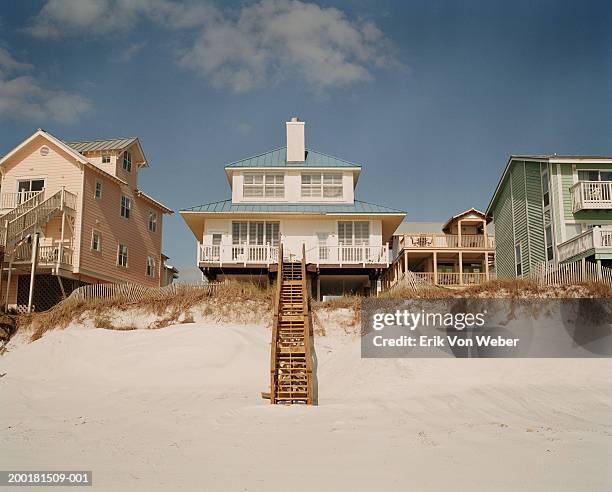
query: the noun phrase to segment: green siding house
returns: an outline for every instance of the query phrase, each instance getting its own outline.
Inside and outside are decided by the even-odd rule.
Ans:
[[[556,264],[584,259],[608,266],[612,264],[612,157],[541,155],[517,155],[510,157],[487,210],[487,216],[494,224],[496,236],[496,267],[498,277],[517,277],[529,275],[541,263]]]

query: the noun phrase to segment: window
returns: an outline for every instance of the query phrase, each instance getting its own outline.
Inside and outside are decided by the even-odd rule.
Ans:
[[[44,179],[29,179],[25,180],[20,180],[18,183],[18,187],[17,204],[20,204],[28,200],[43,190],[45,183]]]
[[[127,171],[127,172],[131,172],[132,166],[132,159],[131,152],[125,151],[123,154],[123,169]]]
[[[612,171],[587,170],[578,170],[578,181],[612,181]]]
[[[517,277],[523,276],[522,275],[522,247],[521,243],[517,243],[515,246],[515,261],[516,273]]]
[[[343,194],[342,178],[342,174],[338,173],[325,173],[321,174],[306,173],[301,175],[301,196],[304,198],[342,198]]]
[[[243,190],[243,196],[250,198],[284,198],[284,174],[278,174],[248,173],[244,175]]]
[[[155,277],[155,262],[154,258],[149,256],[147,259],[146,271],[146,275],[150,277]]]
[[[552,227],[553,226],[549,225],[545,227],[545,241],[546,249],[547,261],[552,261],[554,258],[553,237],[552,232]]]
[[[123,217],[127,219],[129,219],[130,215],[131,203],[130,199],[126,196],[122,195],[121,200],[121,217]]]
[[[128,248],[125,244],[121,243],[120,242],[118,246],[117,261],[117,265],[122,267],[126,267],[127,269],[128,263]]]
[[[269,245],[275,247],[279,245],[279,222],[266,222],[246,221],[244,222],[232,222],[232,244],[237,245],[245,244],[254,245]]]
[[[338,241],[344,246],[354,246],[369,245],[369,229],[370,223],[367,221],[338,221]]]
[[[101,182],[96,180],[95,185],[94,197],[97,199],[101,199],[102,195],[102,184]]]
[[[157,224],[157,213],[153,211],[149,211],[148,222],[148,228],[150,232],[156,232]]]
[[[93,251],[100,252],[101,250],[101,236],[99,231],[93,230],[92,231],[91,246],[91,250]]]
[[[543,206],[547,208],[550,204],[549,182],[548,175],[548,170],[545,168],[542,173],[541,177],[542,181]]]
[[[111,160],[110,155],[103,155],[102,158],[102,162],[103,164],[107,164],[111,162]]]

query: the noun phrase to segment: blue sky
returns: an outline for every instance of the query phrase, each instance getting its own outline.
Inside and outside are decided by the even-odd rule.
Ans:
[[[41,127],[66,140],[138,135],[152,166],[140,174],[140,187],[175,210],[230,197],[223,164],[284,145],[284,121],[295,114],[306,121],[306,146],[365,166],[357,190],[357,198],[407,211],[409,220],[443,220],[467,207],[485,208],[510,153],[612,154],[612,3],[603,1],[332,1],[314,3],[283,0],[179,3],[171,0],[49,0],[2,3],[0,7],[0,155]],[[194,267],[195,240],[177,213],[165,220],[164,250],[181,269]]]

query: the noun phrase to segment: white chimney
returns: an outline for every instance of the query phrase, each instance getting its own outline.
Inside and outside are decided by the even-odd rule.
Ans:
[[[286,122],[287,150],[287,162],[305,162],[305,123],[301,121],[296,117],[292,117],[290,122]]]

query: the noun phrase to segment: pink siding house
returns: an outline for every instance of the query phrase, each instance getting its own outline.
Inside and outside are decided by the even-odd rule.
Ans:
[[[173,212],[138,188],[138,172],[148,164],[139,140],[135,138],[71,142],[65,142],[42,130],[38,130],[0,159],[1,182],[0,189],[0,250],[2,254],[0,305],[23,310],[28,301],[33,248],[38,236],[38,256],[32,303],[37,310],[47,309],[80,285],[107,282],[128,282],[157,287],[164,283],[164,262],[166,257],[162,255],[162,228],[164,215]]]

